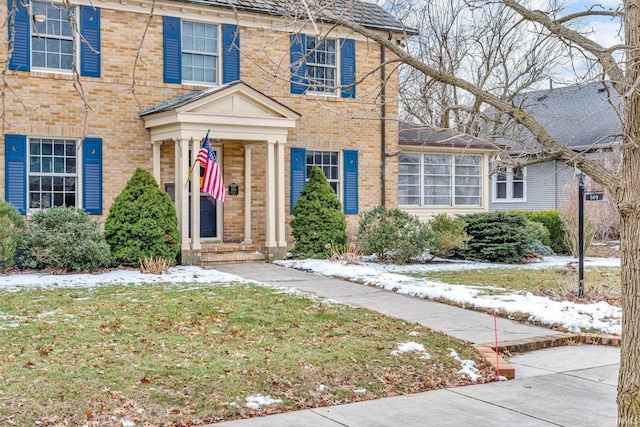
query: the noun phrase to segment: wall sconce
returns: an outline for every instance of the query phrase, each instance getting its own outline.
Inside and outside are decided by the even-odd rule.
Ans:
[[[232,196],[237,196],[239,192],[239,186],[235,183],[231,183],[228,187],[228,194]]]
[[[46,20],[46,16],[43,14],[37,14],[33,16],[33,18],[36,22],[41,23],[45,22]]]

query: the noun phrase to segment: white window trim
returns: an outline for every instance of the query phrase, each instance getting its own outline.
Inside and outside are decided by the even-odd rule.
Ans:
[[[523,198],[513,198],[513,167],[507,167],[506,177],[507,176],[506,182],[507,186],[507,198],[497,198],[497,178],[496,174],[491,175],[492,189],[492,202],[500,204],[501,203],[527,203],[527,167],[522,168],[523,178]]]
[[[27,212],[28,218],[33,214],[43,209],[49,209],[52,207],[46,208],[31,208],[30,192],[29,185],[29,178],[32,173],[30,168],[31,164],[30,159],[30,144],[32,139],[72,140],[76,141],[76,171],[75,175],[76,179],[76,203],[75,207],[79,208],[83,206],[83,175],[82,177],[83,153],[81,139],[79,138],[56,137],[52,136],[27,136],[27,152],[26,156],[27,170],[26,196],[27,206]],[[37,172],[33,172],[33,174],[38,174]],[[66,176],[72,176],[70,174]]]
[[[33,66],[33,46],[32,42],[34,34],[33,22],[30,22],[29,29],[29,58],[31,65],[31,71],[43,72],[53,74],[72,75],[74,68],[79,70],[78,64],[80,63],[80,43],[79,39],[74,32],[74,28],[71,28],[73,45],[73,57],[72,68],[68,70],[64,69]],[[79,10],[79,6],[73,6],[71,12],[73,15],[75,22],[75,31],[80,32]],[[39,0],[41,1],[35,1],[38,3],[51,4],[53,3],[45,1]],[[32,5],[34,2],[32,1],[29,3],[30,11],[33,10]],[[34,20],[35,16],[29,13],[30,20]],[[62,6],[62,4],[54,3],[56,5]]]
[[[335,71],[335,88],[331,91],[323,91],[315,90],[313,85],[309,84],[307,89],[306,94],[320,96],[336,97],[340,95],[341,77],[341,51],[340,40],[336,38],[326,38],[314,36],[307,36],[307,38],[311,37],[320,41],[325,40],[327,41],[332,40],[335,44],[335,54],[336,58]],[[306,48],[306,43],[304,49],[306,66],[308,66],[308,61],[309,53]],[[331,67],[324,64],[318,64],[318,66]]]
[[[181,29],[180,27],[181,49],[180,53],[181,57],[181,68],[182,66],[182,55],[185,51],[182,44],[182,38],[184,34],[183,26],[185,22],[189,22],[209,25],[213,25],[217,27],[217,60],[218,58],[216,81],[215,83],[202,81],[198,81],[182,79],[181,84],[192,86],[201,86],[216,87],[221,86],[221,82],[223,77],[223,50],[224,48],[222,44],[222,24],[215,22],[207,22],[190,19],[181,19],[180,21]]]
[[[337,196],[338,200],[343,204],[344,182],[344,173],[343,169],[344,165],[343,152],[342,150],[318,149],[307,149],[306,153],[311,152],[317,152],[338,153],[338,172],[337,189],[338,187]],[[309,179],[311,176],[306,176],[305,186]],[[305,170],[307,166],[305,155]]]
[[[485,181],[483,179],[483,171],[484,167],[481,154],[448,153],[428,152],[413,152],[407,151],[406,154],[418,154],[420,157],[420,172],[419,176],[420,180],[420,185],[419,204],[408,205],[400,204],[398,205],[404,208],[443,209],[449,208],[456,209],[466,209],[468,208],[475,209],[483,206],[483,202]],[[424,181],[425,177],[424,166],[424,154],[447,155],[452,157],[451,165],[452,169],[450,176],[451,180],[451,196],[450,194],[451,203],[447,205],[430,205],[424,204]],[[455,158],[457,155],[474,156],[479,156],[481,161],[478,166],[480,167],[480,181],[479,192],[480,202],[476,205],[470,205],[456,204],[455,199],[455,190],[456,186],[455,181],[455,165],[456,167]]]

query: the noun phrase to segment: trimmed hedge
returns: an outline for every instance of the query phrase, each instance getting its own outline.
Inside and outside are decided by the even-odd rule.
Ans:
[[[372,210],[361,214],[361,219],[359,225],[359,233],[363,243],[363,250],[365,254],[377,254],[379,261],[404,264],[434,248],[438,242],[439,235],[433,231],[430,225],[421,221],[416,217],[398,209],[389,209],[384,206],[378,206]]]
[[[560,218],[559,212],[556,210],[532,211],[524,210],[517,210],[512,212],[524,215],[531,221],[537,222],[543,224],[549,232],[549,242],[542,242],[542,243],[551,247],[556,254],[570,254],[570,249],[566,243],[564,226]]]
[[[21,260],[22,264],[27,267],[41,269],[58,269],[70,271],[90,271],[111,266],[113,261],[109,247],[100,228],[100,224],[81,209],[73,207],[56,207],[38,211],[33,215],[31,220],[25,227],[23,243],[24,251]]]
[[[25,223],[24,219],[16,208],[12,205],[4,200],[0,200],[0,270],[5,270],[15,265],[17,251],[19,246],[21,235],[25,227]]]
[[[320,167],[314,166],[308,181],[293,209],[294,217],[291,221],[292,234],[296,241],[292,252],[294,256],[310,258],[319,258],[326,259],[331,255],[331,247],[337,248],[345,246],[347,241],[346,230],[346,220],[341,204]]]

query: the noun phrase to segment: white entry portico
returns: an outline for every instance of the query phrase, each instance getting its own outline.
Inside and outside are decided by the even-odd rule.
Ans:
[[[224,141],[240,141],[244,149],[244,165],[233,170],[244,170],[244,238],[243,243],[260,245],[269,259],[281,258],[286,252],[285,217],[285,149],[289,129],[293,128],[300,115],[288,107],[242,82],[238,81],[223,86],[190,93],[170,100],[140,113],[145,125],[149,130],[153,156],[153,175],[161,183],[161,145],[174,144],[175,203],[181,239],[182,264],[198,264],[202,244],[200,236],[200,197],[190,197],[189,194],[199,194],[199,168],[191,168],[190,153],[197,153],[207,132],[215,148],[224,150]],[[266,146],[264,173],[259,179],[264,179],[264,193],[252,195],[251,182],[259,171],[252,171],[252,150],[258,143]],[[252,202],[258,197],[266,208],[264,241],[256,242],[252,234]],[[223,152],[219,162],[223,172],[228,165]],[[232,176],[225,174],[225,184],[234,180]],[[224,223],[224,205],[221,212]]]

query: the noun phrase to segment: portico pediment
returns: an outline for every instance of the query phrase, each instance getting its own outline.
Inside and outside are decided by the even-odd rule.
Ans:
[[[215,136],[236,139],[269,140],[295,126],[295,121],[300,117],[298,113],[276,100],[240,81],[218,87],[198,91],[169,100],[141,112],[140,115],[151,134],[152,140],[179,138],[188,138],[192,136],[200,136],[210,129]]]

